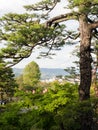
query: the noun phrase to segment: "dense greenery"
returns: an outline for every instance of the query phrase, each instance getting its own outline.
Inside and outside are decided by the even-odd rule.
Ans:
[[[31,92],[26,92],[21,90],[17,90],[17,93],[16,91],[14,102],[6,105],[2,113],[0,113],[0,130],[77,130],[80,128],[80,124],[81,122],[79,116],[84,113],[86,114],[89,111],[93,108],[93,117],[95,118],[95,122],[96,120],[98,115],[96,109],[96,107],[98,104],[97,98],[95,101],[95,99],[90,102],[94,103],[92,104],[92,108],[89,105],[89,101],[85,101],[84,103],[78,102],[78,97],[77,88],[78,86],[73,84],[67,83],[60,83],[57,81],[56,81],[46,85],[48,90],[46,93],[43,93],[43,91],[46,87],[45,85],[45,88],[38,88],[34,94]]]
[[[38,64],[35,62],[34,61],[30,62],[24,69],[23,74],[23,83],[27,89],[31,89],[31,90],[35,88],[36,88],[36,86],[40,79],[41,74],[40,71]]]
[[[2,60],[0,60],[0,100],[4,100],[7,99],[8,100],[14,95],[15,89],[17,86],[15,82],[14,75],[14,74],[11,68],[6,68],[6,63]]]
[[[66,130],[69,129],[71,130],[71,126],[74,130],[75,129],[79,127],[77,122],[75,122],[75,118],[73,117],[77,116],[75,110],[75,105],[77,101],[77,93],[76,91],[77,87],[78,86],[67,83],[60,84],[57,82],[53,82],[55,83],[51,83],[51,87],[49,89],[48,87],[48,92],[43,94],[41,89],[40,91],[35,93],[35,94],[23,92],[24,91],[19,91],[16,93],[16,97],[17,99],[20,98],[17,103],[13,103],[7,106],[6,107],[6,111],[0,115],[0,125],[2,130],[4,129],[11,130],[15,129],[22,130],[22,129],[27,130],[41,129],[44,130],[57,130],[61,129],[60,127],[64,126]]]

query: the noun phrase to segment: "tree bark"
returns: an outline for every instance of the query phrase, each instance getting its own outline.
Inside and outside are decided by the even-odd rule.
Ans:
[[[80,101],[89,99],[90,97],[90,88],[91,84],[92,70],[91,64],[92,60],[91,53],[90,55],[91,49],[90,50],[91,42],[91,30],[87,21],[86,15],[80,15],[79,21],[80,23],[80,40],[81,38],[80,47],[80,80],[79,93],[79,97]]]
[[[92,75],[92,69],[91,65],[92,59],[90,52],[91,52],[90,45],[91,47],[91,29],[89,24],[88,23],[87,18],[85,14],[81,14],[79,20],[80,26],[79,30],[80,28],[80,40],[81,38],[80,47],[80,77],[79,94],[79,100],[83,102],[84,101],[88,100],[90,97],[90,90]],[[81,126],[80,130],[92,130],[92,126],[93,120],[92,121],[93,117],[92,114],[92,110],[87,108],[91,108],[91,106],[90,102],[86,104],[82,104],[83,106],[82,105],[82,110],[80,112],[80,122]],[[86,112],[84,110],[85,108]]]

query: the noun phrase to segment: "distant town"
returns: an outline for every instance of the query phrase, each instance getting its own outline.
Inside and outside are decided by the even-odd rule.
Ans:
[[[70,74],[68,72],[63,69],[59,68],[40,68],[41,74],[41,81],[44,82],[48,82],[46,83],[51,82],[58,80],[57,81],[62,82],[65,81],[63,80],[68,81],[72,83],[78,83],[79,82],[79,78],[78,77],[74,79],[72,78],[70,78],[66,77]],[[16,77],[17,77],[23,73],[23,69],[21,68],[22,69],[18,68],[13,68],[13,71]]]

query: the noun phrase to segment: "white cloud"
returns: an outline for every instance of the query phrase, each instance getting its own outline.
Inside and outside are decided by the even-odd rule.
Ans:
[[[23,3],[24,4],[22,0],[0,0],[0,11],[3,16],[4,13],[15,12],[19,12],[20,13],[24,11],[23,7]]]
[[[0,0],[0,16],[6,13],[12,12],[17,13],[15,12],[20,13],[22,13],[26,10],[22,7],[25,5],[27,5],[40,1],[38,0],[34,1],[36,0]]]

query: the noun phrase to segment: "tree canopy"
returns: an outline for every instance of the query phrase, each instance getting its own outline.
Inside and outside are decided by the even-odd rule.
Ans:
[[[32,87],[30,88],[35,88],[37,83],[39,82],[41,74],[40,71],[38,64],[35,62],[34,61],[30,62],[24,69],[23,74],[23,82],[26,87],[27,85],[27,88]]]
[[[8,63],[9,65],[10,66],[16,64],[22,60],[24,58],[26,58],[30,56],[35,46],[46,47],[48,47],[49,51],[40,54],[47,56],[50,52],[51,49],[59,49],[59,47],[65,44],[67,39],[75,39],[79,37],[80,35],[80,29],[76,32],[72,32],[67,30],[65,24],[58,24],[61,22],[67,21],[72,19],[79,21],[79,18],[81,14],[85,14],[87,17],[88,23],[93,25],[92,26],[92,35],[97,38],[97,32],[94,26],[96,26],[97,26],[97,8],[98,3],[97,0],[92,1],[88,0],[85,2],[82,0],[76,1],[78,0],[69,0],[69,4],[67,8],[68,8],[72,9],[76,7],[79,11],[73,11],[73,10],[69,13],[63,12],[66,14],[62,14],[58,16],[51,18],[49,18],[49,14],[55,7],[61,1],[55,0],[44,0],[36,4],[24,6],[28,13],[20,14],[16,14],[10,13],[3,16],[0,20],[1,29],[0,30],[0,41],[6,41],[2,43],[6,48],[1,49],[0,56],[1,57],[5,59],[9,59]],[[34,13],[34,11],[42,11],[43,9],[43,13]],[[94,20],[96,23],[96,25],[95,25]]]

